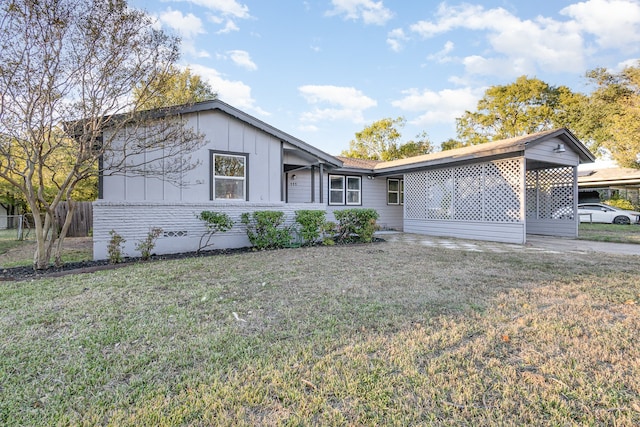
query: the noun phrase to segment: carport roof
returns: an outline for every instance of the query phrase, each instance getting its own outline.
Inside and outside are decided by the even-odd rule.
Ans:
[[[462,148],[438,152],[425,155],[374,164],[371,172],[383,174],[408,171],[412,170],[473,161],[486,158],[506,156],[517,153],[523,153],[526,148],[535,145],[552,138],[559,138],[567,147],[572,149],[579,155],[580,163],[594,162],[595,158],[591,152],[566,128],[558,128],[518,137],[510,138]]]

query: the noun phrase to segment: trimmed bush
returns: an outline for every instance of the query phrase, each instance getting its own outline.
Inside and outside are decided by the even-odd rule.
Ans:
[[[300,210],[295,212],[295,222],[300,225],[299,233],[302,238],[304,243],[312,245],[320,239],[321,231],[325,221],[326,212],[322,210]]]
[[[338,223],[338,240],[342,241],[346,241],[354,239],[359,242],[368,243],[372,241],[374,232],[378,229],[376,222],[379,216],[376,210],[372,209],[367,209],[356,208],[334,211],[334,215]]]
[[[210,241],[214,234],[218,232],[225,232],[231,229],[235,222],[225,213],[221,213],[210,211],[203,211],[195,217],[205,222],[206,232],[201,237],[199,242],[198,253],[203,249],[213,245]]]
[[[248,238],[255,249],[259,250],[283,248],[290,245],[292,240],[292,236],[290,228],[283,225],[285,221],[284,212],[278,211],[256,211],[250,214],[245,212],[241,216],[241,223],[245,225]]]
[[[122,248],[126,240],[122,236],[112,229],[109,233],[111,237],[108,244],[107,249],[108,257],[110,264],[115,264],[119,263],[123,261],[123,252]]]
[[[141,252],[141,260],[148,260],[151,256],[152,252],[155,247],[157,239],[163,232],[162,228],[153,227],[155,228],[151,228],[145,239],[135,244],[135,249]]]
[[[335,222],[327,221],[322,225],[321,230],[322,240],[322,244],[326,246],[332,246],[336,244],[334,239],[337,234],[338,227]]]

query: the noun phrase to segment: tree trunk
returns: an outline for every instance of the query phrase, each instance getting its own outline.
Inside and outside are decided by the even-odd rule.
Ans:
[[[63,225],[58,237],[55,247],[53,255],[54,255],[54,263],[56,267],[60,267],[63,263],[61,256],[62,256],[63,243],[72,222],[72,218],[75,210],[75,203],[70,200],[67,200],[68,208]]]
[[[32,210],[34,218],[36,241],[36,250],[34,256],[34,270],[40,270],[48,268],[51,257],[52,248],[57,239],[57,235],[51,209],[46,210],[44,216],[44,223],[40,211],[38,208]]]

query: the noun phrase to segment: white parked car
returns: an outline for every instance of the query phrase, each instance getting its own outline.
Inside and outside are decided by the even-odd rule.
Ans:
[[[582,203],[578,205],[578,211],[580,222],[608,223],[619,224],[627,224],[638,223],[640,220],[640,212],[631,211],[625,210],[599,203]]]

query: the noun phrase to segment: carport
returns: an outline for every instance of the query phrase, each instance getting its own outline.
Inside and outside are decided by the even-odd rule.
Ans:
[[[374,171],[380,176],[404,173],[404,232],[513,243],[525,243],[527,233],[534,234],[577,238],[578,229],[577,212],[577,166],[581,163],[594,162],[594,156],[568,129],[560,128],[519,137],[380,164]]]

